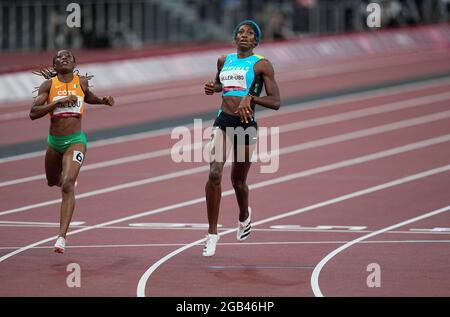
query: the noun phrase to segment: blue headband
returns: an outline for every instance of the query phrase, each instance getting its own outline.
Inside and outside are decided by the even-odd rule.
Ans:
[[[260,40],[262,36],[262,33],[260,28],[257,23],[252,20],[244,20],[237,25],[233,33],[233,40],[235,40],[240,27],[243,25],[250,25],[254,31],[255,33],[256,45],[258,45]]]

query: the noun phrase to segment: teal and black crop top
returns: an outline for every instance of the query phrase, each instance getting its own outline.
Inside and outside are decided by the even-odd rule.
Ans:
[[[254,54],[245,58],[238,58],[237,53],[227,55],[223,66],[220,72],[219,76],[222,87],[222,96],[237,96],[242,97],[250,94],[255,96],[259,96],[262,90],[263,84],[262,76],[255,76],[254,69],[254,65],[264,57],[260,55]]]

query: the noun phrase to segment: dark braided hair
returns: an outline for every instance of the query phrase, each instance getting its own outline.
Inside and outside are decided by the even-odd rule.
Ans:
[[[56,55],[53,58],[53,66],[42,65],[37,69],[31,72],[34,74],[43,77],[47,80],[49,80],[57,75],[57,71],[54,68],[55,63],[56,59]],[[87,73],[82,77],[84,77],[88,80],[88,84],[89,84],[89,80],[93,78],[94,76]],[[74,69],[73,73],[80,76],[79,73],[79,69]],[[39,87],[35,87],[35,89],[33,93],[39,90]],[[76,63],[75,56],[72,55],[75,65]],[[92,86],[87,86],[90,87]]]
[[[40,68],[31,72],[36,75],[41,76],[48,80],[57,75],[57,74],[56,70],[52,67],[50,66],[42,65],[39,67]]]

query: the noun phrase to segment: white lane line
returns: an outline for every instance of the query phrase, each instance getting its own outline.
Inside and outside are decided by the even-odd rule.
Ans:
[[[2,114],[0,116],[0,121],[8,121],[12,120],[21,119],[29,117],[30,111],[28,110],[26,111],[21,111],[8,113]]]
[[[260,245],[264,246],[277,245],[297,245],[320,244],[341,244],[346,243],[349,241],[338,241],[335,240],[331,241],[276,241],[254,242],[242,242],[218,243],[217,246],[251,246]],[[183,246],[186,244],[180,243],[156,243],[152,244],[110,244],[88,245],[70,245],[69,249],[86,248],[116,248],[147,247],[176,247]],[[358,244],[396,244],[405,243],[409,244],[430,243],[450,243],[450,240],[377,240],[379,241],[374,240],[370,241],[363,241]],[[31,249],[53,249],[53,246],[37,246]],[[0,250],[11,250],[21,248],[12,246],[10,247],[0,247]],[[311,267],[312,270],[315,267]]]
[[[446,172],[450,170],[450,164],[444,166],[401,178],[368,188],[354,192],[305,207],[284,213],[258,221],[253,223],[254,226],[285,218],[313,210],[354,198],[396,186],[430,176]],[[148,280],[153,272],[161,265],[169,260],[173,257],[190,248],[204,242],[206,238],[204,238],[186,245],[168,254],[156,262],[143,274],[138,283],[137,290],[137,297],[145,297],[145,288]],[[237,228],[219,233],[221,236],[236,232]]]
[[[185,227],[177,226],[173,227],[165,226],[158,227],[152,226],[105,226],[96,229],[126,230],[166,230],[203,231],[209,225],[205,224],[192,227]],[[287,233],[285,232],[294,233],[366,233],[375,232],[370,230],[361,230],[355,231],[331,229],[305,229],[301,230],[283,229],[261,228],[253,228],[252,230],[256,232],[268,232],[273,233],[278,232]],[[421,235],[450,235],[450,232],[446,231],[410,231],[389,231],[388,234],[398,234]],[[26,228],[30,227],[29,225],[15,224],[0,224],[0,227],[9,227]],[[73,225],[71,223],[70,228],[86,228],[90,226],[77,225],[79,224]],[[234,228],[226,228],[221,225],[218,225],[220,231],[226,231]],[[33,227],[39,227],[46,228],[53,227],[55,226],[41,225],[33,225]]]
[[[417,83],[406,84],[398,85],[393,87],[377,89],[369,91],[347,94],[343,96],[326,98],[320,100],[301,103],[297,106],[293,106],[288,108],[282,108],[277,113],[270,110],[263,110],[258,112],[258,118],[262,118],[290,113],[305,111],[312,109],[318,109],[333,106],[338,106],[349,102],[387,96],[399,93],[411,91],[425,90],[435,87],[446,85],[450,83],[450,79],[446,78],[440,79],[433,79],[421,81]],[[89,143],[89,147],[92,148],[114,144],[122,143],[156,137],[170,134],[173,128],[165,128],[159,130],[144,132],[118,137],[95,141]],[[38,157],[44,155],[46,151],[38,151],[2,158],[0,158],[0,164],[10,162]],[[190,124],[185,127],[192,128],[194,124]]]
[[[172,148],[167,148],[165,149],[157,150],[135,155],[132,155],[110,160],[84,165],[80,171],[81,172],[119,165],[134,162],[166,156],[171,154]],[[37,175],[0,182],[0,187],[10,186],[33,181],[45,179],[46,177],[44,173]],[[204,143],[194,143],[192,147],[188,147],[190,151],[201,148]],[[187,147],[175,146],[174,151],[180,149],[187,150]]]
[[[149,138],[157,137],[165,135],[170,135],[172,128],[165,128],[147,132],[137,133],[129,135],[117,137],[110,138],[96,141],[89,142],[89,148],[93,148],[113,144],[122,143]],[[0,164],[5,163],[12,162],[40,157],[45,155],[45,151],[37,151],[33,152],[27,153],[6,157],[0,159]],[[186,126],[190,128],[193,127],[193,124]]]
[[[269,227],[272,229],[290,230],[294,231],[315,230],[344,230],[356,232],[362,232],[368,227],[366,226],[359,226],[351,225],[353,226],[333,225],[318,225],[314,227],[305,226],[299,225],[274,225]]]
[[[421,117],[396,122],[385,125],[357,131],[336,136],[299,144],[283,148],[279,150],[274,150],[269,153],[260,153],[260,157],[270,157],[280,155],[288,154],[332,144],[342,142],[395,130],[448,118],[450,117],[450,110]],[[208,165],[195,168],[183,170],[158,176],[108,187],[76,195],[75,197],[77,200],[90,197],[121,190],[140,186],[176,178],[210,170]],[[20,207],[2,211],[0,212],[0,216],[16,213],[60,203],[62,198],[50,200],[39,203],[27,205]],[[448,135],[442,136],[424,141],[427,146],[448,141]],[[419,141],[419,147],[422,147],[422,143]],[[413,147],[418,145],[414,142]],[[226,165],[230,165],[229,161]]]
[[[422,97],[418,97],[410,100],[404,100],[371,107],[318,118],[311,119],[279,126],[281,133],[284,133],[334,123],[361,118],[368,116],[415,107],[428,105],[432,103],[443,101],[450,99],[450,93],[446,92]],[[135,155],[126,156],[121,158],[85,165],[80,172],[134,162],[170,155],[172,151],[179,152],[175,149],[169,148],[163,149]],[[45,179],[45,173],[37,175],[0,182],[0,187],[10,186],[27,182]],[[179,150],[183,149],[183,151],[187,150],[191,151],[203,147],[203,142],[197,142],[187,149],[178,145]],[[266,137],[266,132],[261,132],[259,136]]]
[[[363,118],[369,116],[402,110],[422,106],[427,106],[433,103],[449,100],[450,96],[449,92],[421,97],[416,97],[411,99],[394,102],[353,111],[311,119],[294,123],[287,124],[280,126],[280,131],[285,132],[328,124],[341,122],[347,120]]]
[[[427,228],[413,228],[409,229],[410,231],[417,232],[428,232],[436,233],[434,232],[445,233],[450,233],[450,228],[444,227],[437,227],[429,229]]]
[[[409,224],[418,221],[446,212],[450,210],[450,204],[448,206],[434,210],[425,214],[412,218],[408,219],[404,221],[391,226],[386,227],[348,242],[340,247],[336,249],[323,258],[315,267],[311,276],[311,287],[316,297],[322,297],[324,296],[320,289],[319,282],[319,276],[321,271],[326,264],[334,257],[341,252],[357,243],[359,243],[367,239],[372,237],[383,233]]]
[[[193,174],[203,172],[209,170],[209,166],[203,166],[199,167],[166,174],[154,177],[147,178],[142,180],[130,182],[123,184],[108,187],[101,189],[88,192],[81,194],[77,194],[75,197],[77,201],[82,199],[116,191],[132,188],[153,183],[155,183]],[[8,210],[0,212],[0,216],[2,216],[16,213],[34,209],[52,205],[61,203],[61,198],[58,199],[50,200],[39,203],[34,204]]]
[[[360,233],[369,233],[374,231],[372,230],[363,230],[353,231],[347,230],[313,229],[294,230],[290,229],[268,229],[256,228],[252,231],[271,232],[278,232],[303,233],[347,233],[351,234]],[[415,235],[419,234],[420,235],[449,235],[450,232],[446,231],[390,231],[386,233],[393,234],[404,234]],[[219,230],[227,230],[232,228],[223,228]],[[116,227],[118,229],[126,227]]]
[[[252,184],[248,188],[254,189],[277,184],[295,179],[312,175],[340,168],[363,163],[381,158],[386,157],[427,146],[437,140],[435,139],[429,139],[418,143],[405,145],[398,148],[393,148],[386,151],[378,152],[348,160],[342,161],[309,170],[302,171],[291,175],[272,179],[273,180]],[[202,197],[170,205],[120,218],[88,227],[69,232],[67,235],[71,235],[123,222],[180,208],[205,202],[205,197]],[[34,247],[53,240],[58,236],[52,236],[52,237],[30,244],[0,257],[1,262],[15,255]],[[408,178],[403,178],[399,180],[411,179],[425,177],[434,173],[439,173],[450,169],[450,164],[440,168],[428,171],[428,173],[420,173]],[[229,190],[222,193],[222,197],[230,196],[234,194],[234,190]],[[280,219],[284,217],[271,217],[269,221]],[[316,209],[322,206],[322,204],[314,205]]]
[[[127,226],[133,227],[157,229],[203,229],[208,228],[209,225],[206,223],[131,223]],[[218,228],[224,227],[223,226],[223,225],[218,224]]]
[[[31,227],[50,226],[60,226],[60,223],[44,222],[34,222],[16,221],[0,221],[0,226],[14,226],[12,225],[19,226],[24,226],[28,227],[33,226]],[[79,226],[84,224],[86,222],[82,221],[75,221],[70,223],[71,226]]]

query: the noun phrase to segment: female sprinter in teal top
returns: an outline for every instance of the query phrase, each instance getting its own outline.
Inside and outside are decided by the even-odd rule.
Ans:
[[[251,231],[251,210],[248,205],[249,191],[246,181],[251,164],[251,156],[257,140],[257,125],[255,117],[255,104],[277,111],[280,107],[280,93],[275,78],[272,63],[262,56],[253,53],[253,49],[258,45],[262,35],[259,27],[254,21],[246,20],[237,25],[233,35],[237,48],[237,53],[219,57],[217,64],[217,72],[215,80],[206,83],[204,87],[205,94],[210,95],[216,92],[222,92],[222,103],[213,127],[211,143],[211,158],[209,177],[205,187],[209,227],[203,252],[203,256],[211,256],[215,254],[216,244],[219,239],[217,228],[221,195],[221,182],[223,169],[231,144],[234,151],[231,174],[231,179],[239,207],[239,218],[237,232],[237,241],[243,241],[248,237]],[[264,85],[267,96],[259,97]]]

